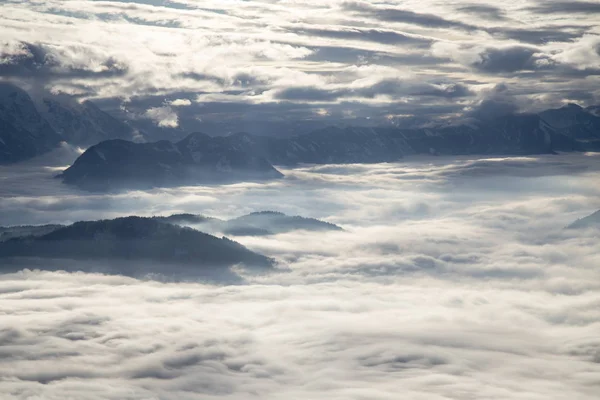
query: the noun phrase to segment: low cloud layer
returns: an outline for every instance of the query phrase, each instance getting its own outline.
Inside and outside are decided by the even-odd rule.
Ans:
[[[552,2],[535,0],[495,2],[442,2],[438,0],[389,2],[331,0],[295,2],[241,1],[127,1],[123,0],[70,2],[47,0],[39,1],[8,1],[0,5],[0,77],[100,101],[105,109],[142,121],[178,99],[188,99],[191,104],[174,108],[168,118],[150,117],[153,124],[164,128],[203,129],[216,133],[246,130],[286,133],[293,121],[309,121],[313,123],[360,122],[366,118],[382,123],[396,116],[439,118],[459,115],[477,103],[480,93],[503,83],[519,94],[518,111],[533,111],[575,101],[588,105],[600,103],[600,33],[597,22],[598,4],[594,2]],[[415,82],[424,87],[461,87],[461,92],[439,92],[414,89]],[[392,90],[379,90],[391,82],[403,82]]]
[[[335,399],[396,399],[400,391],[405,399],[542,398],[595,400],[600,370],[599,260],[596,230],[563,230],[573,221],[600,208],[598,154],[530,157],[410,159],[400,164],[317,166],[284,171],[286,179],[268,184],[240,184],[216,187],[190,187],[110,195],[91,195],[63,188],[47,171],[30,164],[6,179],[1,189],[0,220],[12,223],[65,222],[131,214],[166,215],[175,212],[191,212],[227,218],[264,208],[319,218],[344,226],[344,232],[294,232],[265,237],[235,237],[245,245],[279,260],[278,273],[246,277],[243,285],[223,286],[194,282],[174,284],[95,274],[25,271],[0,276],[0,310],[4,316],[1,331],[0,397],[15,400],[36,398],[119,399],[308,399],[325,397]]]

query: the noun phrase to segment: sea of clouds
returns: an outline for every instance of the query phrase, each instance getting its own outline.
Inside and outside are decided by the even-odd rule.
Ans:
[[[283,170],[287,178],[272,183],[178,188],[118,194],[90,194],[66,187],[52,177],[61,165],[52,159],[0,169],[0,225],[54,223],[132,215],[165,215],[181,211],[227,218],[265,209],[319,218],[343,226],[344,232],[295,232],[266,237],[233,237],[252,249],[276,258],[280,265],[274,274],[245,276],[242,284],[230,285],[193,281],[172,283],[97,274],[28,270],[0,275],[0,398],[9,400],[122,399],[150,400],[261,399],[408,399],[413,400],[470,399],[597,399],[600,392],[600,271],[599,230],[564,230],[569,223],[600,208],[600,154],[499,158],[414,158],[398,164],[314,166]]]
[[[172,134],[198,130],[215,134],[240,131],[257,133],[294,134],[306,131],[294,122],[313,128],[342,123],[360,124],[397,122],[400,126],[434,120],[446,121],[459,115],[486,117],[521,111],[535,112],[573,102],[586,106],[600,104],[600,3],[596,0],[580,1],[551,0],[385,0],[302,0],[113,0],[93,1],[35,0],[7,0],[0,2],[0,77],[14,80],[36,95],[48,90],[96,100],[106,110],[119,114],[147,133],[155,129]]]

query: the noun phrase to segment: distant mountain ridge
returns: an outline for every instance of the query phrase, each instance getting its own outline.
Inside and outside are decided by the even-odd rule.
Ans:
[[[303,163],[317,164],[394,162],[406,155],[419,154],[459,155],[480,154],[500,154],[504,155],[541,154],[563,151],[600,151],[600,106],[581,107],[573,103],[560,108],[547,110],[536,114],[515,114],[493,119],[478,120],[470,119],[430,127],[410,128],[399,126],[366,127],[360,126],[342,128],[329,127],[292,137],[261,136],[242,133],[219,137],[212,137],[199,133],[194,133],[177,142],[171,150],[162,141],[134,150],[129,145],[112,143],[99,150],[109,157],[111,151],[135,153],[139,159],[156,156],[162,160],[169,157],[159,153],[165,151],[182,153],[181,159],[175,163],[200,165],[206,174],[212,169],[223,171],[228,169],[240,171],[242,166],[262,164],[262,168],[267,169],[266,163],[290,166]],[[65,95],[49,95],[34,102],[25,91],[9,83],[0,83],[0,164],[18,162],[50,151],[62,141],[85,147],[116,139],[131,141],[136,133],[128,124],[113,117],[88,101],[80,103]],[[166,163],[174,176],[182,174],[176,166]],[[171,178],[166,176],[158,185],[168,185]],[[220,152],[218,157],[210,157],[213,150]],[[154,170],[161,169],[155,165]]]
[[[47,225],[18,226],[4,227],[0,227],[0,242],[6,241],[14,238],[25,237],[39,237],[54,231],[60,228],[64,227],[64,225],[52,224]]]
[[[269,211],[253,213],[226,221],[194,214],[176,214],[165,217],[140,217],[132,216],[106,220],[76,222],[70,225],[48,225],[0,227],[0,271],[6,271],[23,261],[28,268],[38,263],[40,269],[65,268],[65,260],[83,261],[68,270],[128,275],[138,277],[153,274],[167,276],[216,278],[230,280],[240,278],[229,269],[234,266],[241,266],[250,271],[258,272],[271,270],[275,265],[275,260],[250,250],[239,243],[217,234],[262,236],[299,230],[316,231],[338,231],[343,229],[335,225],[319,220]]]
[[[574,222],[567,227],[567,229],[575,229],[596,228],[600,228],[600,210],[590,215],[580,219]]]
[[[316,219],[297,216],[289,216],[281,212],[267,211],[259,211],[229,220],[224,220],[192,214],[177,214],[166,217],[154,217],[168,222],[181,225],[189,225],[210,233],[222,233],[227,235],[240,236],[266,236],[300,230],[313,231],[342,231],[343,229],[337,225]]]
[[[569,104],[561,108],[543,111],[539,114],[542,119],[555,129],[572,139],[573,150],[598,150],[600,147],[600,117],[591,112],[592,109],[584,109],[578,105],[574,104]]]
[[[195,214],[175,214],[168,216],[159,216],[149,217],[149,219],[163,223],[181,226],[188,226],[205,233],[217,235],[254,236],[271,235],[299,230],[314,231],[343,231],[341,227],[321,220],[299,216],[290,216],[280,212],[270,211],[258,211],[235,218],[226,220]],[[0,227],[0,242],[7,241],[15,238],[28,239],[45,236],[68,226],[57,224],[49,224],[47,225],[12,226]],[[87,221],[88,225],[96,221]],[[131,216],[130,218],[144,218]]]
[[[282,138],[259,136],[242,133],[215,138],[201,133],[193,133],[175,144],[164,141],[147,144],[110,141],[101,143],[89,149],[62,175],[64,182],[88,189],[103,190],[114,188],[131,188],[139,186],[171,186],[183,183],[207,183],[275,178],[278,174],[272,164],[290,166],[304,163],[315,164],[334,164],[396,162],[406,155],[424,154],[443,155],[518,155],[547,154],[559,151],[600,151],[600,118],[577,106],[570,105],[560,109],[547,111],[539,115],[532,114],[512,115],[485,121],[473,121],[462,125],[415,129],[387,128],[329,128],[290,138]]]
[[[64,141],[77,146],[89,146],[108,139],[134,139],[134,130],[124,123],[101,110],[90,101],[80,103],[67,96],[52,96],[39,99],[35,102],[26,91],[15,85],[5,82],[0,82],[0,164],[8,164],[25,160],[48,152],[58,147],[60,143]]]
[[[396,162],[406,155],[425,154],[449,155],[484,154],[543,154],[563,149],[571,149],[571,141],[548,125],[537,115],[518,115],[491,121],[446,127],[414,129],[388,128],[337,128],[333,127],[288,139],[252,136],[243,134],[229,136],[231,141],[244,141],[247,148],[263,156],[276,165],[293,165],[302,163],[321,164]]]

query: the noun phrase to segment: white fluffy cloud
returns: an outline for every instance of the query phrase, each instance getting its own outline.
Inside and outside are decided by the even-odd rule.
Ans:
[[[176,112],[169,106],[166,105],[161,107],[154,107],[147,110],[144,115],[146,117],[153,120],[159,127],[172,128],[176,128],[178,125],[178,117]]]
[[[10,310],[2,329],[3,356],[1,394],[7,399],[75,397],[79,399],[185,399],[312,398],[324,396],[335,399],[395,398],[400,389],[406,399],[440,398],[467,399],[475,397],[594,399],[598,389],[594,376],[599,373],[597,331],[597,294],[589,293],[576,296],[556,295],[543,289],[520,288],[498,282],[464,283],[427,278],[391,278],[379,284],[371,279],[285,284],[271,283],[220,288],[198,284],[176,285],[137,281],[123,278],[76,274],[25,272],[4,277],[0,283],[3,309]]]
[[[189,106],[193,103],[188,99],[176,99],[170,102],[171,107],[172,106],[179,107],[188,106]]]

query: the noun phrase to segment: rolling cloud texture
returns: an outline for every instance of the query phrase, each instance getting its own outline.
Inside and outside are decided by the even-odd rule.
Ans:
[[[29,269],[0,276],[0,305],[2,311],[0,380],[0,397],[13,400],[37,398],[120,399],[277,399],[300,398],[365,399],[433,399],[512,398],[595,399],[600,388],[599,288],[597,229],[563,229],[572,222],[599,209],[598,154],[480,159],[474,158],[432,158],[396,164],[321,166],[285,170],[286,179],[266,184],[239,184],[215,187],[188,187],[110,195],[82,193],[47,178],[54,172],[22,164],[2,187],[0,219],[8,223],[67,223],[75,219],[109,218],[132,214],[155,215],[188,212],[229,218],[265,208],[315,217],[343,226],[344,231],[283,233],[264,237],[233,237],[250,248],[279,260],[277,273],[244,277],[244,282],[234,285],[216,285],[199,282],[173,283],[87,273],[42,272]]]

